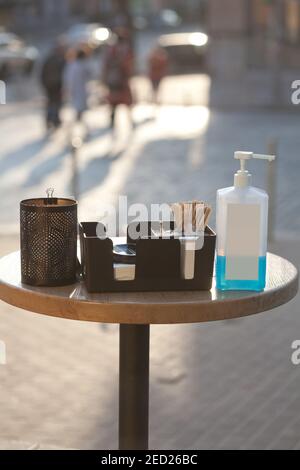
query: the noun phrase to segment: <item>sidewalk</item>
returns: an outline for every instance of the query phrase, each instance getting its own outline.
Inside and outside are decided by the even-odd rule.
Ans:
[[[243,319],[211,324],[168,326],[156,326],[152,328],[151,344],[150,441],[151,449],[226,448],[293,448],[300,449],[300,369],[291,364],[291,343],[300,337],[299,295],[293,302],[274,311]],[[117,447],[118,390],[118,330],[116,326],[91,324],[45,317],[21,311],[0,302],[0,338],[6,342],[8,364],[0,367],[0,412],[1,418],[0,441],[23,441],[43,446],[85,449],[113,449]],[[276,242],[272,250],[300,264],[300,240]],[[0,238],[0,255],[17,248],[18,238]]]
[[[108,127],[109,117],[108,110],[104,105],[88,112],[86,118],[91,133],[77,157],[80,199],[79,214],[81,220],[99,220],[101,203],[117,204],[118,195],[127,195],[129,204],[140,202],[147,204],[184,200],[203,199],[213,205],[217,189],[231,185],[237,165],[232,157],[237,148],[262,152],[267,151],[267,142],[274,137],[279,139],[277,171],[279,176],[275,204],[277,214],[276,231],[285,231],[296,237],[300,232],[300,218],[295,216],[299,211],[300,189],[298,182],[299,165],[298,152],[299,145],[298,116],[283,112],[262,112],[236,113],[212,111],[205,106],[164,105],[157,109],[142,102],[133,109],[135,131],[130,133],[126,110],[121,108],[117,118],[119,130],[115,136]],[[0,144],[0,233],[4,233],[1,226],[10,226],[18,231],[19,200],[36,196],[44,196],[47,187],[54,187],[56,194],[67,196],[72,195],[72,168],[70,147],[71,131],[69,124],[49,138],[45,138],[41,110],[37,108],[28,108],[19,112],[15,109],[1,121],[2,132],[5,137]],[[266,184],[267,164],[254,161],[249,165],[256,187],[264,188]],[[176,94],[178,89],[169,82],[166,92]]]
[[[153,327],[151,337],[150,446],[159,449],[197,448],[300,448],[300,370],[291,363],[291,343],[300,338],[299,295],[293,302],[272,312],[239,320],[208,324]],[[272,250],[300,264],[299,190],[299,124],[297,116],[279,112],[232,113],[212,111],[203,104],[186,102],[178,84],[168,84],[164,96],[175,97],[175,105],[166,104],[156,111],[144,102],[134,108],[135,128],[133,135],[126,134],[126,110],[118,115],[118,142],[108,129],[108,113],[104,106],[94,109],[87,114],[91,135],[78,156],[78,168],[80,172],[80,220],[98,220],[100,202],[116,202],[119,194],[127,195],[129,204],[137,202],[151,203],[171,202],[201,198],[214,205],[216,189],[232,184],[234,169],[233,152],[239,148],[264,152],[269,138],[280,136],[278,170],[279,178],[276,205],[277,217],[276,234],[288,229],[290,240],[282,234]],[[63,320],[31,314],[0,303],[0,338],[7,346],[7,366],[0,366],[0,441],[22,441],[66,448],[95,449],[117,448],[118,390],[118,327]],[[71,195],[71,166],[68,127],[45,140],[40,108],[33,106],[5,109],[1,121],[3,137],[0,150],[0,233],[5,234],[1,227],[11,225],[17,234],[19,200],[45,194],[45,188],[54,186],[58,195]],[[251,168],[257,187],[265,187],[265,169],[260,162],[252,162]],[[18,248],[18,236],[0,237],[0,255]],[[194,85],[198,91],[199,77],[195,77]],[[189,78],[185,83],[189,92],[190,82]]]
[[[39,443],[32,443],[20,441],[7,441],[5,440],[1,441],[0,439],[0,451],[5,450],[13,450],[11,451],[20,450],[72,450],[70,449],[61,449],[60,447],[54,446],[43,445]]]

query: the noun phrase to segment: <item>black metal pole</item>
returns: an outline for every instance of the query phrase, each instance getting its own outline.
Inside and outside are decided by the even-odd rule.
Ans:
[[[79,136],[74,136],[71,140],[71,156],[72,178],[71,186],[72,190],[73,196],[78,202],[79,196],[79,185],[78,164],[78,154],[81,149],[83,145],[83,141],[81,137]]]
[[[120,369],[119,374],[120,378],[119,387],[119,450],[148,450],[149,428],[149,351],[150,329],[149,325],[120,325]]]

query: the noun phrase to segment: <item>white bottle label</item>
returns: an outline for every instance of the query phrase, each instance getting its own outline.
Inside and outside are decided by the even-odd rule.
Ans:
[[[260,237],[261,231],[261,207],[257,204],[228,204],[225,254],[226,258],[226,270],[225,274],[226,280],[257,280],[259,276]]]

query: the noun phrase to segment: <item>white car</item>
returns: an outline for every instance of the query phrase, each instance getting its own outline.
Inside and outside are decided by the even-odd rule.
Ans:
[[[16,34],[1,31],[0,34],[0,79],[6,78],[15,73],[19,73],[30,74],[35,64],[39,57],[39,52],[35,47],[29,46],[20,38]]]
[[[92,49],[96,49],[107,42],[111,37],[111,31],[103,25],[96,23],[80,23],[72,26],[66,33],[63,37],[68,46],[87,45]]]
[[[203,32],[195,31],[193,32],[184,32],[168,34],[163,35],[159,37],[158,44],[161,47],[166,51],[168,55],[170,71],[176,73],[194,72],[199,71],[204,71],[206,66],[206,56],[209,44],[209,37]]]

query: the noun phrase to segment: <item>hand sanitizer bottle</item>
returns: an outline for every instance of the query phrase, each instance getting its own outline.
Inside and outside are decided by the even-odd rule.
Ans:
[[[221,290],[241,290],[260,291],[264,289],[266,284],[266,265],[268,222],[268,207],[269,199],[266,192],[251,186],[251,175],[246,169],[246,161],[254,158],[264,160],[273,161],[276,156],[259,155],[248,152],[235,152],[235,159],[240,160],[240,170],[235,174],[234,186],[219,190],[217,194],[217,261],[216,269],[217,288]]]

